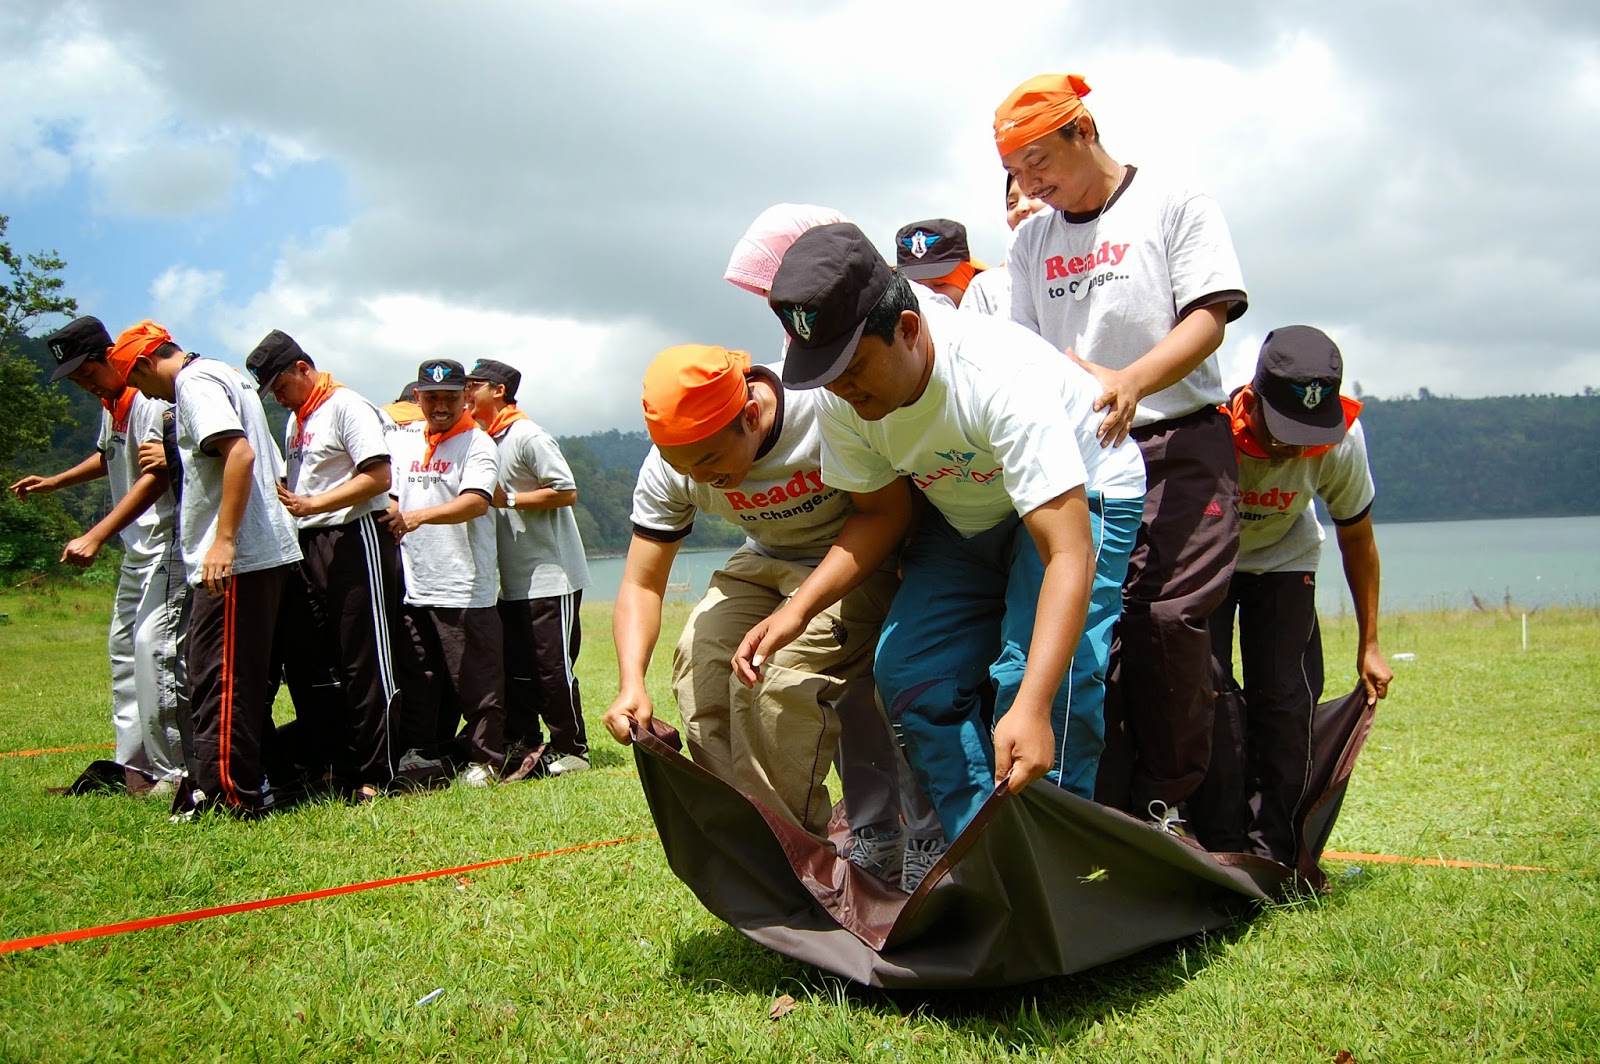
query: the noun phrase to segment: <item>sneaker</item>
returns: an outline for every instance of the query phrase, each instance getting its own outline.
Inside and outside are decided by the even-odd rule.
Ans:
[[[1176,806],[1170,806],[1158,799],[1149,801],[1147,809],[1150,824],[1166,833],[1182,839],[1189,839],[1189,834],[1184,826],[1185,822]]]
[[[843,856],[852,865],[881,879],[892,883],[900,874],[904,858],[904,840],[901,830],[895,829],[865,827],[852,833],[845,843]]]
[[[909,894],[914,893],[928,874],[948,849],[948,842],[942,837],[921,837],[911,836],[906,838],[900,883],[901,889]]]
[[[442,769],[442,764],[439,760],[424,758],[417,749],[413,748],[406,751],[398,761],[396,768],[397,773],[414,772],[434,772]]]
[[[555,761],[558,755],[545,743],[534,747],[520,746],[508,755],[505,766],[504,782],[516,782],[528,779],[545,777],[549,775],[549,765]]]
[[[590,769],[591,765],[587,758],[574,754],[558,755],[547,763],[547,772],[552,777],[570,774]]]
[[[457,784],[468,788],[487,788],[497,779],[497,773],[493,767],[486,763],[475,762],[470,764],[457,778]]]
[[[171,777],[164,777],[153,784],[142,796],[149,798],[164,798],[169,800],[176,794],[178,787],[178,779]]]

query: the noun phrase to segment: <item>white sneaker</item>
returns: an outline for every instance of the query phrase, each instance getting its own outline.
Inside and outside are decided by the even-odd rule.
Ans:
[[[409,771],[430,772],[439,770],[443,767],[439,760],[424,758],[417,749],[413,748],[406,751],[399,760],[396,767],[397,772],[401,773]]]
[[[488,788],[497,778],[497,773],[491,766],[485,763],[472,763],[457,778],[457,784],[468,788]]]
[[[547,763],[547,769],[549,776],[557,776],[589,770],[591,766],[588,759],[575,754],[565,754]]]

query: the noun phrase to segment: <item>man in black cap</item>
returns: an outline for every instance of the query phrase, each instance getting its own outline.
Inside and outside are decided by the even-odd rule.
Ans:
[[[416,387],[425,419],[423,432],[390,434],[395,479],[391,489],[392,502],[383,521],[400,542],[405,580],[405,615],[415,654],[429,680],[413,698],[406,692],[406,744],[429,756],[443,743],[446,752],[468,763],[459,781],[469,786],[487,786],[498,778],[504,762],[504,690],[503,631],[496,605],[498,581],[494,519],[490,511],[499,478],[498,452],[491,438],[476,425],[465,404],[466,373],[458,361],[434,359],[420,365]],[[463,715],[467,724],[457,743],[454,729]]]
[[[371,403],[320,370],[290,335],[274,329],[252,350],[245,363],[261,389],[291,413],[285,432],[286,475],[277,497],[295,519],[304,560],[285,591],[278,627],[278,650],[299,720],[305,721],[311,765],[350,783],[354,800],[369,800],[390,784],[399,752],[392,745],[391,722],[400,694],[394,654],[400,609],[399,546],[377,523],[388,504],[391,470],[382,417]]]
[[[1251,850],[1293,866],[1310,764],[1310,724],[1323,687],[1323,658],[1315,602],[1315,578],[1324,533],[1314,513],[1313,498],[1320,496],[1333,519],[1358,626],[1357,670],[1371,703],[1386,696],[1392,675],[1377,641],[1380,563],[1370,516],[1375,492],[1358,414],[1362,403],[1341,396],[1342,356],[1333,341],[1315,327],[1287,326],[1267,334],[1253,382],[1233,393],[1229,406],[1240,471],[1239,511],[1242,520],[1238,560],[1225,603],[1209,618],[1214,664],[1223,692],[1240,690],[1233,678],[1234,617],[1237,613],[1242,675],[1243,720],[1219,697],[1212,766],[1190,814],[1198,834],[1211,850]]]
[[[1143,467],[1136,448],[1127,443],[1101,449],[1090,425],[1097,389],[1092,378],[1035,335],[1009,322],[957,312],[916,295],[909,280],[891,271],[859,229],[846,223],[813,228],[795,240],[776,273],[768,301],[790,336],[784,384],[829,391],[819,404],[824,483],[856,493],[857,505],[830,552],[788,603],[749,633],[734,659],[741,678],[754,683],[762,662],[821,608],[873,570],[904,534],[910,509],[908,478],[930,504],[901,556],[903,579],[880,638],[874,672],[884,704],[900,726],[909,760],[953,841],[999,783],[1015,791],[1040,778],[1090,797],[1103,738],[1100,709],[1110,630],[1120,608],[1120,586],[1142,508]]]
[[[901,275],[919,283],[953,306],[959,306],[970,284],[986,267],[971,257],[966,226],[949,219],[935,218],[912,223],[902,227],[895,235],[896,269]]]
[[[114,601],[108,645],[117,760],[158,793],[171,793],[185,772],[178,717],[183,685],[178,643],[188,592],[176,538],[175,502],[166,468],[139,469],[138,450],[144,441],[162,442],[172,426],[171,403],[146,397],[127,385],[125,362],[111,363],[112,340],[99,319],[84,315],[46,338],[46,344],[57,363],[51,382],[66,378],[101,400],[103,407],[96,452],[73,468],[48,477],[27,476],[10,486],[18,498],[50,492],[107,476],[110,482],[111,508],[103,519],[66,545],[60,561],[83,569],[93,563],[103,545],[119,536],[124,552]]]
[[[508,779],[573,773],[589,768],[589,749],[574,664],[581,645],[579,610],[589,574],[574,514],[577,492],[572,473],[555,439],[520,410],[515,401],[521,373],[496,359],[479,359],[469,373],[467,394],[474,417],[500,448],[500,485],[494,498],[500,587],[498,607],[504,629],[507,678],[506,739],[516,755],[508,766]],[[541,718],[551,734],[548,744],[542,740]]]

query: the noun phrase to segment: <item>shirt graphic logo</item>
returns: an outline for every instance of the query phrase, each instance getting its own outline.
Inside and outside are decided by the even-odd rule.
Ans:
[[[934,451],[935,456],[948,464],[934,470],[925,472],[909,471],[915,485],[924,490],[937,481],[948,478],[979,484],[986,484],[1001,476],[1002,468],[998,467],[986,473],[972,470],[971,465],[978,453],[957,449],[944,452]]]
[[[936,242],[943,238],[939,235],[926,233],[919,229],[914,232],[910,237],[902,238],[901,242],[917,260],[923,258]]]
[[[1323,397],[1323,386],[1320,382],[1314,381],[1304,387],[1297,385],[1290,385],[1300,398],[1304,407],[1309,410],[1315,410],[1320,404]]]
[[[803,307],[795,306],[789,313],[791,323],[795,333],[801,340],[809,340],[812,336],[812,329],[816,316],[816,312],[808,312]]]
[[[955,464],[962,471],[961,475],[965,478],[970,472],[970,464],[976,453],[953,450],[949,452],[934,452],[938,457]]]
[[[436,365],[429,371],[429,375],[435,383],[442,382],[447,374],[447,370],[444,366]]]

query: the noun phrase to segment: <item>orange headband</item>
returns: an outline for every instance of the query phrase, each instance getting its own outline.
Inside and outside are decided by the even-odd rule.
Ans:
[[[1074,74],[1047,74],[1030,78],[1013,90],[996,110],[994,122],[995,140],[999,154],[1003,157],[1037,139],[1063,127],[1087,112],[1081,98],[1090,93],[1090,87],[1081,76]]]
[[[138,358],[150,356],[163,345],[174,342],[171,335],[165,328],[147,320],[122,332],[107,354],[107,362],[125,384],[132,367]]]
[[[751,357],[745,352],[707,345],[680,345],[660,352],[645,371],[642,403],[649,436],[659,446],[679,446],[701,441],[727,426],[743,408],[748,396],[747,374]]]

